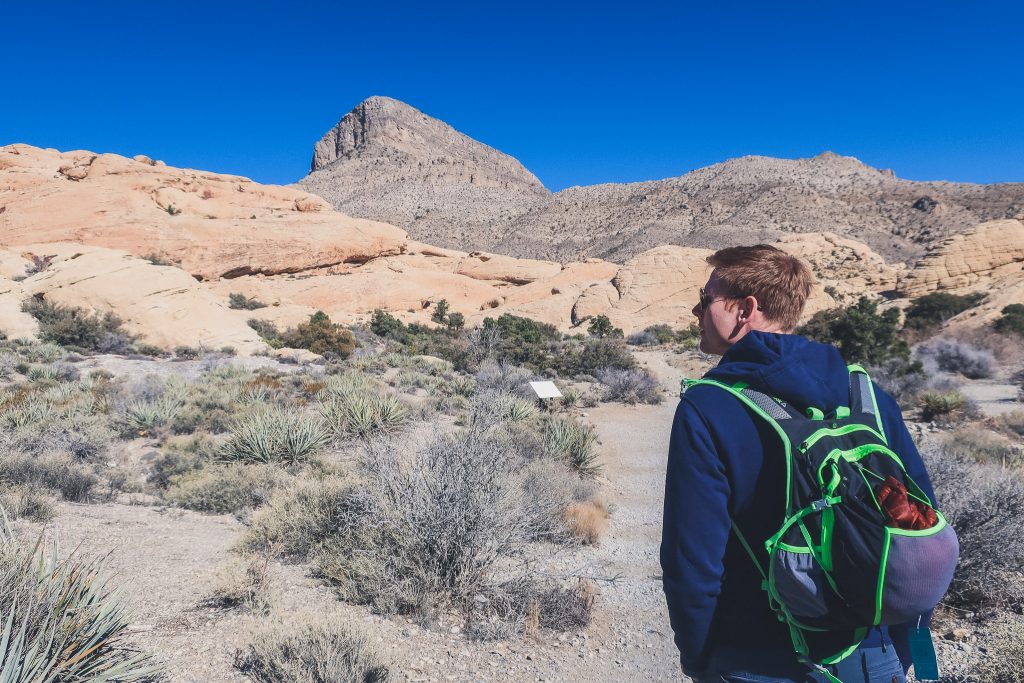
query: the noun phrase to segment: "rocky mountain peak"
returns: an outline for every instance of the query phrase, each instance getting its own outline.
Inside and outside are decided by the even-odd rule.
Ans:
[[[536,194],[548,194],[543,184],[515,159],[469,137],[440,121],[401,101],[389,97],[373,96],[358,104],[315,144],[310,173],[327,172],[334,176],[356,179],[425,182],[431,184],[485,187]]]

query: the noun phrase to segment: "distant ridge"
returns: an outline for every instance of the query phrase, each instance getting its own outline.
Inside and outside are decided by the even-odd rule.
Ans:
[[[375,96],[358,105],[315,145],[311,173],[298,184],[351,215],[385,221],[405,228],[415,239],[451,248],[484,250],[524,257],[565,261],[596,257],[622,262],[652,247],[667,244],[713,248],[757,241],[772,242],[784,234],[829,231],[863,241],[890,260],[910,260],[922,254],[927,246],[987,220],[1024,217],[1024,183],[984,185],[900,180],[891,171],[874,169],[853,158],[826,152],[812,158],[792,160],[753,156],[734,159],[665,180],[568,188],[553,195],[515,159],[478,142],[398,100]]]

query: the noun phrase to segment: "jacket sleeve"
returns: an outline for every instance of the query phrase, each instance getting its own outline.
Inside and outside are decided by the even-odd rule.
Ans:
[[[677,409],[671,434],[666,480],[661,560],[668,611],[684,673],[693,678],[700,678],[707,664],[711,626],[721,588],[724,566],[723,562],[731,526],[728,505],[730,485],[707,423],[692,402],[684,396]]]
[[[890,448],[900,455],[907,473],[937,507],[938,503],[924,463],[902,417],[902,412],[894,399],[876,385],[874,389],[878,407],[883,419],[883,425]],[[905,624],[893,625],[888,628],[889,634],[905,672],[909,670],[912,663],[909,645],[909,633],[911,628],[919,626],[929,626],[933,612],[929,611],[920,615],[920,619]]]

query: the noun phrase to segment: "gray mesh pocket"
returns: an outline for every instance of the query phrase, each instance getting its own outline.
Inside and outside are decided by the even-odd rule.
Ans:
[[[927,534],[889,529],[890,543],[884,575],[882,599],[882,624],[900,624],[914,619],[921,613],[934,607],[944,595],[952,579],[957,562],[959,549],[958,540],[952,527],[942,521],[941,528],[933,533]]]
[[[823,571],[810,553],[801,553],[778,549],[772,556],[771,562],[772,578],[775,590],[783,604],[792,615],[798,619],[808,619],[824,616],[828,611],[824,592],[829,588]]]

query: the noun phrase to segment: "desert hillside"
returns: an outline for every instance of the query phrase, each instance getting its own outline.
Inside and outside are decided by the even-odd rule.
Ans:
[[[469,139],[446,124],[394,99],[370,98],[346,116],[315,145],[311,172],[297,185],[326,199],[341,211],[362,218],[381,220],[402,227],[417,240],[452,248],[492,251],[515,256],[565,261],[595,257],[621,263],[653,247],[667,244],[709,248],[759,241],[772,242],[789,233],[830,232],[861,241],[891,261],[909,261],[922,255],[928,245],[988,220],[1024,216],[1024,183],[981,185],[945,182],[916,182],[899,179],[891,171],[874,169],[855,159],[826,152],[813,158],[792,160],[749,156],[698,169],[676,178],[635,183],[573,187],[551,194],[513,158]]]

